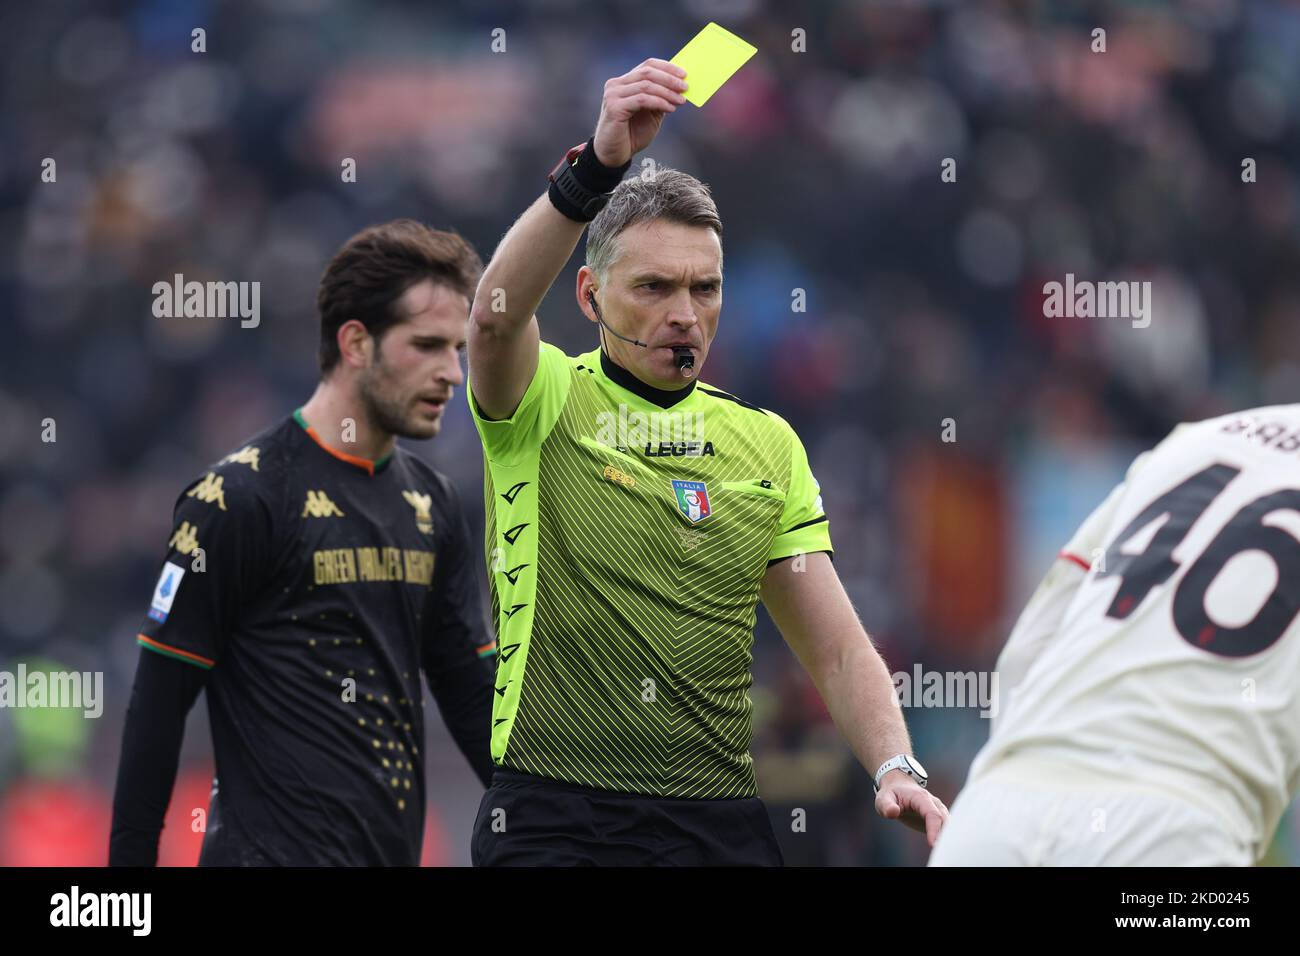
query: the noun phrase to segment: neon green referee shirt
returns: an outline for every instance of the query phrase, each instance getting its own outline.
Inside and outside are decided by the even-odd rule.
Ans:
[[[657,796],[696,798],[741,798],[755,795],[750,745],[752,640],[761,583],[770,561],[831,549],[827,517],[801,441],[781,417],[700,382],[672,392],[648,387],[597,349],[574,358],[542,342],[536,374],[511,418],[490,421],[468,397],[485,453],[486,557],[499,646],[491,750],[497,766],[595,788]]]

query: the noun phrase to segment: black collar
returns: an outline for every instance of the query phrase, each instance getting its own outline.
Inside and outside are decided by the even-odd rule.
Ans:
[[[688,385],[680,389],[672,390],[659,389],[643,382],[627,370],[612,361],[602,347],[600,351],[601,367],[605,375],[617,384],[661,408],[669,408],[684,400],[694,389],[696,381],[693,377]]]

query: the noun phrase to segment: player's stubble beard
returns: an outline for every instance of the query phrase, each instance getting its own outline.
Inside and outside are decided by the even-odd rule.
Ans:
[[[372,430],[410,439],[426,440],[437,436],[441,426],[441,417],[436,418],[431,421],[417,418],[414,410],[418,402],[414,398],[404,401],[401,396],[401,389],[395,381],[390,368],[383,362],[381,349],[376,348],[375,355],[358,380],[358,392],[364,413]]]

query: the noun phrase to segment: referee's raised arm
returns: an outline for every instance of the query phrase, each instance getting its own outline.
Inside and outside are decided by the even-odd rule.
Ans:
[[[633,155],[648,146],[658,132],[664,116],[686,100],[680,92],[687,88],[684,70],[664,60],[651,57],[627,73],[606,82],[596,131],[584,148],[571,149],[552,173],[550,189],[531,205],[503,237],[479,283],[470,315],[468,345],[472,399],[486,418],[503,419],[512,416],[536,371],[540,336],[535,311],[571,255],[587,223],[593,219],[630,164]]]

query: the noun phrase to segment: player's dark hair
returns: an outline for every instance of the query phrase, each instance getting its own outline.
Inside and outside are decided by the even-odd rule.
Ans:
[[[612,194],[609,201],[587,229],[586,264],[603,280],[619,255],[618,236],[629,227],[642,222],[658,219],[685,225],[711,228],[722,239],[722,222],[708,186],[691,175],[666,166],[659,166],[652,177],[633,176],[620,182]]]
[[[368,227],[350,238],[333,257],[322,275],[317,300],[321,326],[319,362],[323,375],[334,369],[341,357],[336,338],[339,326],[352,319],[359,320],[376,339],[404,319],[395,302],[413,285],[428,278],[472,299],[484,265],[472,246],[454,231],[440,231],[406,218]]]

